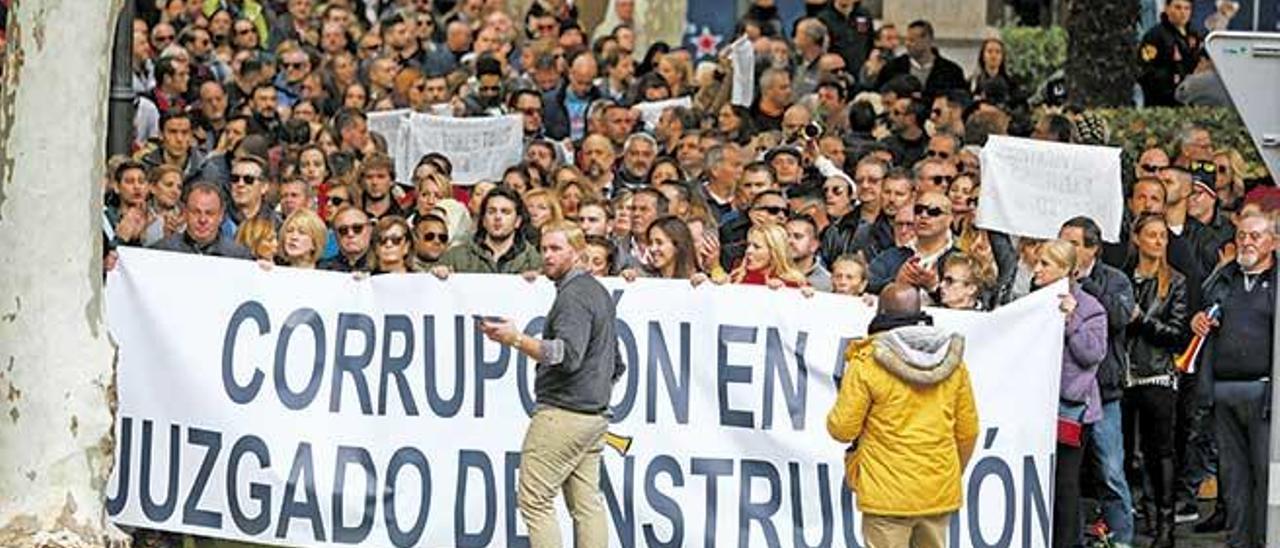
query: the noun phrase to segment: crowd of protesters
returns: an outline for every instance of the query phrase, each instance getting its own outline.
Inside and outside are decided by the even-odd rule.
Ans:
[[[871,300],[886,285],[916,287],[933,306],[988,311],[1057,281],[1071,280],[1060,301],[1066,327],[1053,517],[1055,546],[1079,546],[1097,521],[1118,546],[1133,543],[1139,531],[1170,547],[1175,521],[1195,520],[1198,489],[1212,475],[1219,481],[1217,512],[1196,527],[1228,529],[1231,546],[1261,546],[1266,480],[1266,412],[1274,299],[1275,199],[1266,184],[1248,180],[1241,152],[1219,146],[1210,130],[1189,124],[1170,149],[1152,148],[1125,163],[1126,212],[1120,243],[1103,243],[1098,223],[1086,216],[1065,223],[1057,240],[1040,241],[975,226],[982,176],[979,154],[989,135],[1007,134],[1058,142],[1114,144],[1101,117],[1068,104],[1056,85],[1037,90],[1010,75],[1004,43],[989,38],[974,60],[947,59],[937,50],[931,23],[875,24],[856,0],[806,2],[806,15],[786,30],[772,1],[755,1],[737,25],[756,50],[756,96],[749,107],[730,103],[735,68],[725,55],[705,60],[659,41],[638,52],[634,28],[584,29],[571,2],[538,0],[520,14],[491,1],[225,0],[146,2],[134,23],[135,155],[110,159],[104,214],[109,249],[121,245],[256,260],[264,265],[361,273],[504,273],[536,277],[542,262],[537,245],[541,227],[572,220],[588,235],[583,268],[595,275],[682,279],[694,284],[756,284],[804,297],[827,291]],[[492,180],[455,186],[450,157],[430,153],[399,174],[383,138],[369,129],[368,112],[403,108],[452,116],[519,115],[525,135],[523,161]],[[1190,2],[1173,0],[1140,47],[1143,92],[1152,104],[1177,104],[1176,90],[1197,70],[1200,41],[1187,26]],[[667,108],[650,128],[632,105],[685,96],[691,106]],[[1175,361],[1196,334],[1208,339],[1195,373],[1180,372]],[[1099,501],[1100,514],[1086,517],[1082,497]],[[619,0],[617,17],[628,22],[631,2]]]

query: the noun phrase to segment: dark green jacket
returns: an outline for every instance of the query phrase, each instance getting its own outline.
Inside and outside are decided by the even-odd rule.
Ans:
[[[531,244],[517,238],[516,242],[508,252],[495,260],[491,251],[481,242],[474,240],[448,250],[442,255],[438,264],[449,267],[452,271],[462,273],[483,273],[516,274],[531,270],[539,271],[543,265],[541,255]]]

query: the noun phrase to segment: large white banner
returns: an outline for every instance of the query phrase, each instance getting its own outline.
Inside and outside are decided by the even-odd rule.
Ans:
[[[1124,204],[1119,148],[1057,143],[1003,136],[991,136],[981,152],[982,180],[976,220],[978,226],[1020,236],[1055,239],[1063,222],[1080,215],[1090,216],[1100,226],[1103,239],[1108,242],[1118,242]]]
[[[412,185],[412,172],[422,155],[433,152],[441,153],[451,161],[453,167],[452,178],[457,184],[472,184],[484,180],[498,182],[506,168],[518,164],[523,157],[523,132],[521,118],[515,115],[488,117],[458,118],[417,113],[403,109],[392,111],[369,113],[369,129],[387,140],[389,154],[395,161],[398,182]]]
[[[107,284],[110,327],[119,346],[117,470],[108,488],[107,512],[120,524],[272,544],[308,546],[523,546],[528,542],[515,503],[519,450],[532,406],[533,363],[486,339],[477,330],[474,315],[511,317],[537,333],[555,292],[546,279],[531,283],[514,276],[457,275],[445,282],[428,275],[388,275],[359,280],[350,275],[279,268],[263,272],[255,263],[124,248]],[[628,370],[614,390],[612,432],[632,439],[627,452],[606,449],[601,480],[613,546],[861,546],[860,518],[843,480],[843,446],[829,439],[824,425],[842,369],[841,348],[864,331],[872,312],[853,298],[742,286],[691,288],[686,281],[609,281],[619,312],[619,339]],[[937,324],[963,333],[980,416],[978,447],[963,483],[965,506],[952,517],[953,546],[1047,546],[1051,528],[1052,459],[1063,326],[1054,286],[991,313],[935,311]],[[568,539],[568,513],[560,507]]]

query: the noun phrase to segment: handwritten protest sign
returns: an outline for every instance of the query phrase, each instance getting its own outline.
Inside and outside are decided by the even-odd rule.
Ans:
[[[520,162],[523,152],[523,136],[521,119],[514,115],[497,117],[457,118],[416,113],[406,110],[369,113],[369,129],[387,140],[389,154],[395,162],[398,183],[411,185],[413,168],[423,155],[433,152],[444,154],[453,165],[453,182],[460,184],[471,184],[483,180],[498,180],[505,169]]]
[[[1055,238],[1063,222],[1081,214],[1099,223],[1104,241],[1118,242],[1124,203],[1121,182],[1120,148],[1057,143],[1002,136],[991,136],[981,153],[982,181],[976,221],[977,226],[1020,236]]]
[[[751,107],[754,97],[755,55],[752,42],[744,38],[731,45],[729,54],[733,68],[733,76],[731,98],[731,104],[747,107]]]
[[[409,159],[407,146],[409,139],[410,126],[408,122],[411,111],[407,108],[389,111],[375,111],[367,114],[367,125],[370,132],[378,134],[386,140],[388,147],[388,154],[394,161],[396,168],[396,180],[402,184],[410,184],[412,167],[417,158]]]
[[[671,107],[681,107],[690,108],[692,104],[689,96],[659,101],[641,102],[631,107],[640,114],[640,119],[644,122],[646,130],[651,132],[655,130],[660,117],[664,110]]]
[[[410,118],[411,127],[408,154],[414,161],[429,152],[439,152],[449,158],[453,166],[453,179],[455,183],[470,184],[483,180],[499,180],[505,169],[520,162],[523,154],[523,133],[521,117],[514,115],[497,117],[455,118],[414,113]]]

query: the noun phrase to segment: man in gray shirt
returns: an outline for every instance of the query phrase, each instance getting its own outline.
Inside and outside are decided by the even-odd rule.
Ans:
[[[574,523],[574,546],[604,546],[608,544],[607,518],[599,491],[599,473],[604,434],[608,425],[607,411],[612,388],[625,369],[618,352],[615,330],[616,309],[608,291],[581,266],[580,257],[586,246],[583,230],[569,222],[553,222],[543,227],[540,245],[543,258],[543,273],[556,284],[557,295],[546,320],[541,340],[524,336],[510,320],[484,321],[480,326],[489,339],[509,345],[538,362],[535,381],[536,408],[524,439],[518,489],[518,505],[528,528],[532,548],[563,547],[553,502],[562,488]]]

